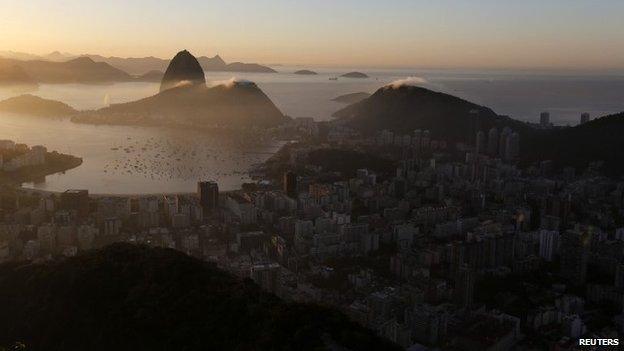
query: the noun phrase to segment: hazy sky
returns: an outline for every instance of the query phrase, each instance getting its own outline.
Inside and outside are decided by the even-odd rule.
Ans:
[[[184,47],[197,55],[221,54],[227,61],[238,60],[271,63],[367,66],[539,68],[624,69],[624,1],[620,0],[526,0],[522,1],[488,0],[250,0],[179,0],[175,1],[143,0],[0,0],[0,50],[22,51],[40,54],[57,50],[75,53],[92,53],[123,56],[150,56],[169,57]]]

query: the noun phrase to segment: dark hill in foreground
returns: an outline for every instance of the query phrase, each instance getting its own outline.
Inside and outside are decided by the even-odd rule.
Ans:
[[[0,345],[20,341],[26,344],[28,350],[316,350],[326,349],[377,350],[395,350],[393,345],[372,335],[369,331],[351,322],[342,313],[316,306],[284,302],[272,295],[262,292],[257,285],[249,280],[242,281],[206,263],[169,249],[157,249],[124,244],[115,244],[104,249],[87,253],[77,257],[40,264],[8,263],[0,265],[0,304],[3,308],[0,318]]]

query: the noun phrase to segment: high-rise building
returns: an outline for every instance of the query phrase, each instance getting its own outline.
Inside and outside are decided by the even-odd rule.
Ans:
[[[198,184],[198,195],[200,202],[200,204],[204,212],[210,211],[218,207],[219,192],[218,183],[211,181],[199,181]]]
[[[581,231],[581,230],[577,228],[575,229],[567,230],[561,237],[560,256],[561,260],[560,265],[562,277],[566,279],[571,283],[580,285],[585,283],[587,275],[587,268],[589,256],[589,247],[591,239],[591,234],[586,230]]]
[[[67,190],[61,194],[60,199],[60,207],[65,210],[76,211],[76,214],[81,218],[87,217],[89,214],[89,196],[88,190]]]
[[[499,146],[498,153],[499,157],[504,158],[506,157],[506,152],[507,140],[511,134],[512,132],[510,128],[509,127],[505,127],[500,134],[498,146]]]
[[[548,112],[542,112],[540,115],[540,125],[543,127],[549,127],[550,125],[550,113]]]
[[[582,113],[580,119],[580,124],[582,124],[586,123],[590,121],[590,114],[588,113]]]
[[[498,130],[495,126],[489,130],[488,135],[488,149],[487,151],[490,156],[496,156],[498,153],[498,149],[499,137]]]
[[[296,198],[297,196],[297,176],[294,172],[290,171],[289,171],[284,174],[283,179],[283,187],[284,191],[287,195],[288,196],[292,198]]]
[[[558,247],[559,243],[559,232],[554,230],[544,230],[544,229],[539,232],[539,253],[540,257],[546,261],[551,262],[553,259]]]
[[[476,140],[475,149],[476,147],[475,153],[478,154],[482,154],[486,152],[486,137],[484,132],[479,130],[476,134]]]
[[[459,267],[455,277],[454,299],[456,304],[462,307],[469,309],[472,307],[474,295],[475,275],[473,271],[465,264]]]
[[[506,138],[505,153],[505,159],[507,160],[511,160],[516,159],[519,155],[520,141],[520,137],[518,133],[517,132],[513,132]]]

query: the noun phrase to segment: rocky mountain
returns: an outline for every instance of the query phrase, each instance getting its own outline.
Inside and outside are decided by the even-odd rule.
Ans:
[[[0,101],[0,111],[37,116],[52,117],[59,117],[72,115],[78,113],[75,109],[68,105],[59,101],[51,100],[28,94],[10,98]]]
[[[133,78],[125,72],[118,69],[104,62],[96,62],[89,58],[85,57],[81,57],[64,62],[57,62],[41,60],[23,61],[12,59],[0,59],[0,70],[6,69],[7,66],[18,66],[29,76],[35,81],[41,83],[97,83],[129,81]]]
[[[204,56],[199,57],[198,60],[200,64],[205,71],[218,71],[223,70],[223,68],[228,65],[227,64],[219,55],[215,55],[214,57],[210,57]]]
[[[352,322],[343,314],[334,310],[314,305],[284,302],[275,296],[264,292],[250,279],[241,280],[207,263],[170,249],[152,248],[127,244],[114,244],[106,248],[86,253],[73,258],[51,260],[43,263],[11,262],[0,264],[0,344],[0,348],[20,341],[29,350],[292,350],[398,350],[397,346],[377,337],[370,331]]]
[[[360,72],[351,72],[341,75],[341,77],[350,78],[360,78],[360,79],[364,78],[368,78],[369,76],[364,73]]]
[[[178,52],[170,62],[161,81],[160,92],[180,85],[181,84],[189,84],[193,85],[197,84],[201,85],[205,85],[206,82],[204,72],[197,59],[190,53],[186,50]]]
[[[357,92],[355,93],[351,93],[338,96],[332,99],[332,101],[349,104],[352,104],[358,102],[367,98],[371,96],[371,94],[370,93],[362,92]]]

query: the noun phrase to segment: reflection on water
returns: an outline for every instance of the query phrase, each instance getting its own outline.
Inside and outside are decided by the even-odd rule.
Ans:
[[[59,191],[71,188],[86,188],[95,193],[149,193],[194,191],[197,179],[215,179],[223,189],[238,188],[245,177],[244,173],[252,164],[262,162],[280,145],[239,145],[234,142],[192,132],[136,127],[78,125],[65,120],[52,120],[27,118],[2,114],[0,118],[0,139],[7,138],[32,145],[41,143],[50,149],[83,157],[83,165],[66,173],[48,176],[45,182],[36,182],[26,186]],[[372,92],[389,82],[411,76],[423,78],[425,87],[455,95],[489,107],[499,114],[505,114],[520,120],[538,121],[540,111],[551,111],[551,121],[560,124],[577,124],[581,112],[589,112],[593,117],[624,111],[624,77],[610,77],[533,75],[492,72],[467,72],[443,70],[392,70],[374,69],[294,67],[278,67],[282,73],[274,74],[250,73],[205,72],[208,82],[226,80],[234,76],[256,82],[283,113],[295,117],[313,117],[318,120],[329,120],[333,113],[345,105],[330,100],[336,96],[356,92]],[[104,85],[62,84],[58,85],[41,84],[32,94],[65,102],[78,109],[96,109],[111,103],[128,102],[155,94],[158,90],[158,83],[133,82]],[[367,73],[371,78],[328,80],[343,73],[356,70]],[[313,69],[320,74],[313,76],[294,75],[290,73],[303,68]],[[0,88],[0,99],[17,95],[12,89]]]

